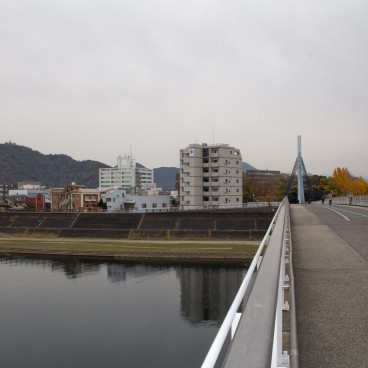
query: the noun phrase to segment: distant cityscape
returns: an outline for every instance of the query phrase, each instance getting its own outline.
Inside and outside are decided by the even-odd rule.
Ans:
[[[291,175],[275,170],[259,170],[243,161],[240,150],[227,144],[190,144],[186,147],[178,150],[178,167],[163,167],[151,169],[137,162],[131,154],[122,154],[117,157],[115,166],[111,167],[96,161],[76,161],[65,155],[44,155],[27,147],[17,145],[13,143],[0,144],[0,211],[105,212],[162,212],[184,210],[194,210],[240,208],[252,202],[278,202],[287,194],[291,203],[299,203],[294,169]],[[322,200],[328,196],[368,195],[368,183],[364,178],[353,176],[347,168],[336,167],[331,177],[320,175],[310,175],[304,170],[303,177],[306,202]]]
[[[96,173],[99,184],[97,188],[87,187],[84,183],[72,182],[62,187],[48,187],[41,181],[28,180],[16,183],[0,183],[0,190],[1,199],[0,206],[1,210],[24,210],[60,212],[162,212],[173,210],[189,210],[243,207],[243,178],[246,174],[248,179],[253,176],[254,180],[270,180],[279,175],[280,171],[258,171],[242,161],[240,150],[225,144],[191,144],[180,150],[180,168],[172,168],[171,175],[172,184],[170,189],[158,187],[154,177],[154,170],[145,167],[137,163],[131,154],[118,155],[115,167],[100,167]],[[244,171],[244,164],[251,168]]]

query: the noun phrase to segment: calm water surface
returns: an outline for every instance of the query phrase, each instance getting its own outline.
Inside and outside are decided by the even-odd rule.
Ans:
[[[75,259],[41,259],[13,257],[0,257],[0,368],[114,367],[148,367],[157,368],[200,367],[224,317],[239,287],[244,274],[244,266],[187,265],[133,262],[94,262]]]

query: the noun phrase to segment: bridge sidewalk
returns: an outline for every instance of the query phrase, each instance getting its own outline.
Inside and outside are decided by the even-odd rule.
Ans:
[[[299,360],[300,367],[336,368],[343,367],[368,367],[368,262],[329,227],[322,222],[319,217],[309,211],[307,206],[291,205],[291,227],[293,247],[293,263],[295,278]]]

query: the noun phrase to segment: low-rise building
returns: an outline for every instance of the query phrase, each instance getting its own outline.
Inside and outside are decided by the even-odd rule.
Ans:
[[[41,193],[36,193],[38,194],[31,194],[26,196],[26,204],[27,208],[32,209],[33,209],[37,212],[40,212],[49,211],[51,203],[49,199]]]
[[[82,212],[95,211],[97,210],[97,206],[101,198],[101,193],[99,189],[87,188],[83,185],[78,185],[73,183],[63,188],[55,188],[51,189],[51,211],[56,212]]]
[[[0,184],[0,198],[4,199],[5,197],[9,195],[9,191],[18,188],[18,185],[16,184]]]
[[[20,195],[10,195],[5,197],[5,199],[12,209],[19,209],[21,210],[26,208],[26,200],[27,196],[22,194],[18,194]]]
[[[35,181],[26,181],[24,182],[18,182],[18,189],[24,190],[37,189],[45,189],[45,186],[43,186],[42,187],[41,182]]]
[[[112,190],[106,193],[105,197],[107,209],[107,212],[166,212],[170,210],[170,194],[162,194],[148,195],[141,192],[134,194],[127,193],[126,189],[118,189]]]

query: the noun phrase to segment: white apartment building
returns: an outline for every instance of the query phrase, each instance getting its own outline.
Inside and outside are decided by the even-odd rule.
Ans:
[[[153,184],[153,170],[143,167],[136,167],[136,160],[127,155],[117,157],[117,166],[112,168],[103,168],[99,169],[99,188],[102,189],[114,188],[133,189],[138,189],[142,187],[147,184]]]
[[[191,144],[186,148],[180,150],[180,207],[184,210],[190,210],[212,208],[231,208],[242,207],[242,160],[240,150],[225,144],[215,144],[211,145],[203,144]]]

